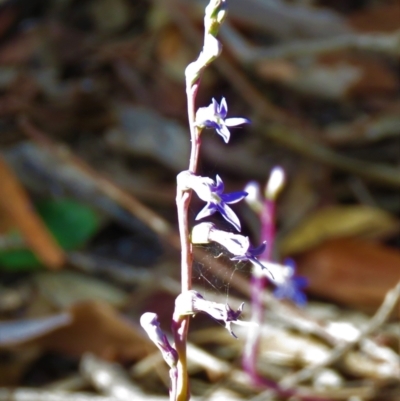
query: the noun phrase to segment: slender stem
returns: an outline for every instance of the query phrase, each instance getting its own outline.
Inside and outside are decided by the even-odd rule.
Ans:
[[[187,101],[188,119],[190,128],[191,140],[191,150],[189,166],[189,171],[196,174],[197,168],[200,148],[201,142],[199,129],[195,125],[195,115],[196,111],[195,102],[200,82],[200,78],[193,84],[187,84],[186,92],[187,94]]]
[[[193,253],[192,245],[190,241],[190,236],[188,218],[188,212],[192,191],[178,189],[176,198],[181,247],[181,292],[190,291],[192,287],[192,275]],[[185,401],[189,399],[189,390],[187,368],[186,346],[189,323],[189,317],[179,317],[174,314],[172,328],[174,334],[175,344],[179,359],[177,367],[177,378],[176,401]],[[189,171],[196,174],[200,148],[200,131],[195,125],[195,101],[199,86],[200,79],[193,84],[188,83],[186,91],[187,95],[188,115],[191,139],[191,151],[189,165]]]
[[[263,320],[264,311],[263,302],[263,292],[267,284],[267,280],[265,276],[261,276],[253,272],[251,280],[251,299],[252,321],[258,325],[249,331],[245,347],[243,358],[243,368],[249,375],[254,385],[265,387],[270,387],[270,381],[266,380],[258,375],[257,368],[257,358],[261,333],[260,330]],[[272,261],[272,255],[273,245],[275,238],[275,200],[265,199],[260,216],[261,222],[261,241],[266,241],[266,247],[263,253],[260,257],[261,260]]]

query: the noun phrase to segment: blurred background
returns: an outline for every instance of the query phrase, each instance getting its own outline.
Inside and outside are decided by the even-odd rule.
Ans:
[[[153,400],[167,400],[168,369],[139,326],[139,317],[145,310],[158,313],[163,329],[168,332],[175,298],[179,291],[179,249],[175,206],[176,174],[187,168],[190,143],[187,123],[184,69],[202,49],[205,0],[0,0],[0,400]],[[300,309],[290,302],[275,300],[267,288],[258,364],[259,373],[273,383],[289,382],[300,400],[400,400],[399,320],[400,242],[400,2],[396,0],[228,0],[228,17],[218,37],[224,45],[221,57],[205,71],[197,99],[198,108],[225,97],[229,106],[228,117],[248,117],[253,123],[231,131],[231,141],[227,146],[213,130],[203,131],[199,175],[222,176],[228,192],[242,190],[252,180],[264,188],[272,168],[280,165],[286,172],[286,184],[277,202],[277,236],[273,254],[275,261],[294,258],[298,274],[307,278],[308,305]],[[241,363],[247,330],[240,326],[234,330],[239,339],[233,339],[219,323],[198,315],[191,325],[189,360],[193,395],[200,400],[287,400],[291,394],[267,391],[269,385],[255,386],[243,374]],[[206,298],[236,306],[246,301],[243,320],[250,320],[250,265],[232,263],[221,248],[205,247],[205,257],[194,264],[193,283]],[[245,203],[233,206],[253,244],[259,244],[260,221]],[[317,362],[321,365],[304,379],[292,376]],[[192,220],[202,206],[194,196],[190,211]],[[222,228],[230,229],[222,219],[213,218]],[[330,363],[325,360],[338,352]]]

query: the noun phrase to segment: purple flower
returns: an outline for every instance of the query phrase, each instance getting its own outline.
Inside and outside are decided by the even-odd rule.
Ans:
[[[240,241],[242,244],[240,251],[230,260],[245,261],[249,261],[257,265],[263,269],[267,268],[259,261],[257,257],[261,255],[264,251],[266,247],[266,241],[257,247],[253,247],[250,245],[248,237],[243,237],[246,239]]]
[[[206,300],[201,294],[194,290],[190,290],[182,293],[176,298],[175,305],[174,319],[179,320],[182,316],[189,315],[194,315],[200,312],[206,313],[217,320],[222,320],[225,324],[226,329],[228,330],[233,337],[237,338],[231,328],[231,324],[234,323],[240,325],[251,325],[251,323],[238,320],[243,310],[244,303],[243,302],[235,312],[229,305]]]
[[[295,265],[293,260],[287,259],[282,267],[283,274],[280,279],[272,280],[276,287],[274,294],[277,298],[282,299],[286,298],[291,300],[299,306],[304,306],[307,301],[306,295],[304,294],[303,290],[307,285],[307,278],[299,276],[295,276]]]
[[[212,128],[216,129],[217,133],[224,139],[225,143],[228,143],[230,138],[230,132],[228,127],[234,127],[251,122],[245,118],[226,118],[228,109],[227,103],[225,98],[222,98],[220,104],[213,98],[211,104],[207,107],[199,108],[196,114],[196,125],[201,128]]]
[[[249,261],[263,269],[273,278],[272,274],[266,266],[258,260],[258,256],[264,252],[266,246],[265,242],[257,247],[252,247],[250,244],[249,238],[245,236],[216,229],[214,225],[210,223],[202,223],[193,228],[192,235],[192,242],[197,243],[206,243],[212,241],[219,243],[227,249],[233,256],[230,260]]]
[[[210,178],[207,177],[197,176],[186,170],[178,175],[178,186],[184,189],[191,189],[195,191],[199,198],[206,202],[206,206],[200,211],[196,217],[197,220],[207,217],[218,211],[221,215],[239,231],[241,228],[240,222],[234,211],[227,205],[237,203],[247,196],[247,192],[242,191],[226,194],[223,193],[224,189],[224,185],[222,180],[217,174],[216,178],[216,182]]]

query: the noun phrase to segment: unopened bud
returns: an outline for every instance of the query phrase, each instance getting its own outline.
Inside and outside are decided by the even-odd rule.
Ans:
[[[278,166],[273,169],[265,189],[265,197],[270,200],[276,200],[281,191],[282,190],[285,183],[285,174],[283,168],[282,168]]]

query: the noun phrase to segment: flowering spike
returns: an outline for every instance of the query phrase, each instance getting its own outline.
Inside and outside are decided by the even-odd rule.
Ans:
[[[199,108],[196,114],[196,126],[200,128],[212,128],[216,129],[217,133],[224,139],[225,143],[228,143],[230,138],[230,132],[228,127],[236,127],[245,124],[250,123],[249,119],[243,118],[226,118],[228,109],[227,103],[225,98],[222,98],[220,105],[213,97],[212,102],[209,106],[205,107]]]

